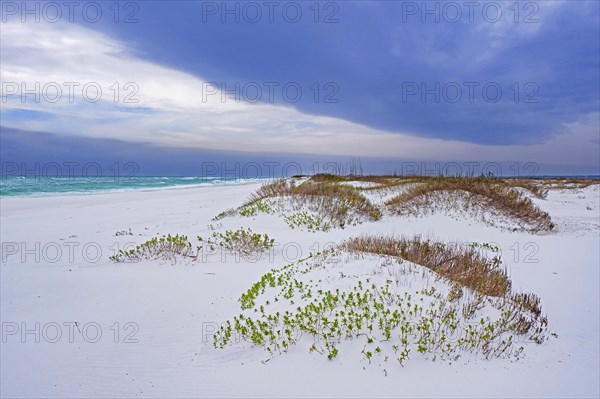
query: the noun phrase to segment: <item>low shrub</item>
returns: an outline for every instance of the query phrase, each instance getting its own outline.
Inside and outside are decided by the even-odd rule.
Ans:
[[[120,250],[114,255],[109,258],[115,262],[136,262],[145,259],[159,259],[159,258],[172,260],[178,255],[184,257],[196,258],[196,254],[191,244],[188,240],[187,236],[183,235],[169,235],[158,238],[153,238],[129,250]]]

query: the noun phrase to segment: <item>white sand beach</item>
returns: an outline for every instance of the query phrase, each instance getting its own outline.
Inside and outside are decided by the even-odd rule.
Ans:
[[[347,1],[23,1],[0,3],[0,398],[600,398],[600,1]]]
[[[225,209],[239,207],[261,184],[248,184],[181,189],[34,198],[4,198],[0,199],[2,255],[0,273],[2,333],[1,358],[1,397],[465,397],[599,397],[599,374],[600,184],[578,189],[550,190],[546,199],[531,198],[538,207],[549,213],[556,227],[551,233],[512,232],[467,216],[455,218],[440,212],[418,218],[387,215],[377,222],[366,221],[326,232],[291,229],[279,215],[233,216],[216,221],[210,220]],[[415,352],[403,366],[380,356],[368,362],[360,354],[363,344],[353,341],[339,343],[340,354],[332,360],[312,351],[302,341],[283,354],[270,355],[263,349],[241,340],[221,350],[213,347],[212,333],[218,325],[240,313],[240,296],[267,271],[295,262],[327,245],[366,233],[428,236],[444,242],[497,243],[514,290],[538,294],[551,334],[543,344],[525,343],[521,359],[489,358],[464,353],[457,361],[437,360]],[[218,253],[201,260],[148,260],[130,263],[115,263],[108,258],[128,243],[138,244],[164,234],[186,234],[190,239],[244,226],[273,238],[277,242],[272,254],[255,261]],[[323,280],[331,284],[345,267],[338,264],[321,272]],[[360,258],[351,267],[361,269]]]

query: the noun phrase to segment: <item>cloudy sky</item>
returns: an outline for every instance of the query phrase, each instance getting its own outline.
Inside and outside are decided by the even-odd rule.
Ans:
[[[275,2],[140,1],[116,3],[110,2],[2,2],[1,45],[1,133],[3,161],[30,162],[37,160],[63,162],[76,155],[78,160],[94,159],[143,160],[142,172],[195,174],[177,154],[210,154],[214,159],[337,159],[359,157],[373,162],[460,161],[540,163],[557,172],[600,173],[600,43],[600,3],[596,1],[399,2]]]

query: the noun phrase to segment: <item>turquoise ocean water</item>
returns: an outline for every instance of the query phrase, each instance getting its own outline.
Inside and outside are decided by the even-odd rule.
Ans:
[[[165,189],[183,187],[195,187],[235,184],[262,181],[266,179],[246,179],[199,177],[99,177],[94,178],[82,177],[46,177],[0,176],[0,197],[20,197],[68,195],[81,195],[105,192],[117,192],[124,191]]]
[[[252,178],[246,179],[214,177],[116,177],[109,176],[101,177],[49,177],[27,176],[0,176],[0,197],[34,197],[64,195],[81,195],[108,192],[143,190],[156,190],[173,188],[194,187],[237,184],[252,182],[267,182],[268,178]],[[584,176],[540,176],[543,177],[571,177],[600,178],[596,175],[588,175]]]

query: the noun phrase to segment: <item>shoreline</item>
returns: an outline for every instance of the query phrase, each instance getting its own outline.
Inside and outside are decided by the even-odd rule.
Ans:
[[[83,197],[97,195],[118,194],[122,193],[145,192],[157,192],[175,190],[198,189],[216,187],[241,186],[255,184],[259,183],[263,184],[273,179],[249,179],[245,181],[232,182],[228,181],[224,181],[221,183],[204,183],[185,185],[177,185],[165,187],[154,187],[132,188],[114,189],[91,191],[82,191],[42,193],[36,193],[20,195],[0,195],[0,200],[3,200],[13,198],[23,199],[28,198],[43,198],[66,197]]]

